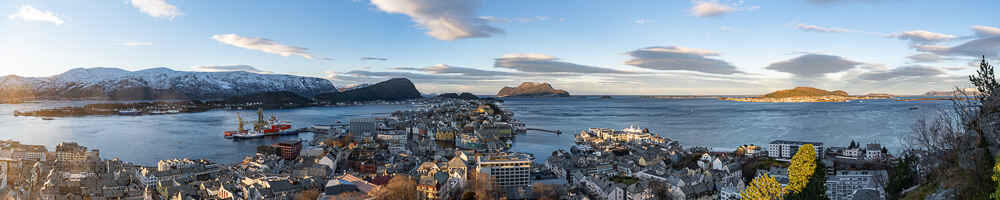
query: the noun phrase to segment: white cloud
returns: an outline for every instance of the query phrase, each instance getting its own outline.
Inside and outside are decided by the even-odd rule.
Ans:
[[[626,61],[625,64],[647,69],[662,70],[681,70],[715,74],[734,74],[742,72],[726,61],[710,57],[721,55],[718,52],[707,50],[674,46],[670,46],[662,47],[658,46],[656,47],[648,47],[628,52],[626,54],[633,57],[633,59]]]
[[[720,31],[731,32],[743,32],[739,29],[727,26],[720,26],[719,29]]]
[[[632,23],[639,24],[646,24],[655,23],[655,21],[653,20],[643,19],[639,19],[637,20],[636,20]]]
[[[902,40],[909,40],[913,42],[922,43],[933,43],[947,41],[957,38],[957,36],[947,34],[937,33],[927,31],[923,30],[916,30],[912,31],[905,31],[901,33],[895,33],[888,36]]]
[[[501,34],[504,30],[488,25],[488,20],[477,17],[476,12],[481,3],[481,0],[372,0],[371,2],[380,10],[388,13],[403,14],[408,16],[423,28],[427,29],[427,34],[439,40],[451,40],[481,37],[489,37],[495,34]]]
[[[825,27],[813,25],[803,24],[798,24],[797,23],[796,28],[800,30],[807,31],[825,33],[838,33],[851,32],[851,30],[841,28],[829,27]]]
[[[122,43],[122,45],[127,46],[150,46],[154,44],[150,42],[124,42],[126,43]]]
[[[212,38],[217,41],[234,46],[249,49],[256,50],[283,56],[298,55],[309,59],[313,59],[313,56],[307,52],[307,48],[285,45],[276,42],[268,39],[253,37],[245,37],[234,34],[222,34],[218,35],[213,35]]]
[[[819,54],[807,54],[788,60],[772,63],[765,68],[767,69],[789,73],[801,77],[820,77],[832,73],[836,73],[846,71],[854,68],[865,63],[848,60],[839,56]]]
[[[698,17],[715,17],[724,15],[732,12],[743,11],[752,11],[760,8],[757,6],[745,7],[741,7],[720,3],[716,1],[701,0],[693,1],[694,5],[690,10],[692,14]]]
[[[879,71],[867,72],[859,75],[858,78],[863,80],[882,81],[893,79],[923,78],[938,76],[945,73],[939,69],[931,67],[919,65],[914,65],[912,66],[908,66],[900,67],[889,70],[883,71]]]
[[[164,0],[131,0],[132,6],[137,8],[141,11],[153,17],[169,19],[171,20],[178,16],[183,15],[175,6],[168,3]]]
[[[9,19],[17,19],[19,18],[25,21],[37,21],[48,22],[60,25],[65,22],[50,11],[43,11],[35,8],[29,5],[22,5],[17,12],[8,16]]]
[[[995,36],[993,37],[988,37],[972,40],[952,47],[937,45],[913,45],[912,47],[919,51],[924,52],[933,53],[938,55],[953,56],[963,56],[976,57],[985,56],[989,58],[996,58],[1000,57],[1000,36]]]
[[[971,27],[978,37],[1000,36],[1000,28],[993,27],[987,26],[976,25]]]
[[[576,64],[562,61],[553,56],[543,54],[529,53],[519,53],[515,54],[509,54],[505,55],[500,58],[495,58],[494,67],[512,69],[523,72],[550,73],[577,73],[581,74],[592,73],[631,73],[623,71],[592,66]]]
[[[945,57],[934,54],[924,53],[920,54],[917,54],[909,56],[907,58],[914,62],[921,63],[931,63],[940,61],[945,60],[949,60],[950,58]]]

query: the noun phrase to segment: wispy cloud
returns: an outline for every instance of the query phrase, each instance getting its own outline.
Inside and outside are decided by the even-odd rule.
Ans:
[[[864,80],[881,81],[896,79],[924,78],[946,74],[942,70],[935,68],[926,66],[918,65],[909,66],[899,67],[889,70],[883,71],[879,71],[867,72],[862,74],[857,77]]]
[[[958,38],[957,36],[947,34],[939,33],[932,32],[923,30],[915,30],[911,31],[905,31],[903,32],[890,34],[888,37],[895,38],[902,40],[906,40],[918,43],[934,43],[947,41],[952,40]]]
[[[647,47],[625,53],[633,57],[633,59],[626,61],[625,64],[643,68],[658,70],[681,70],[717,74],[726,74],[743,73],[727,62],[719,59],[709,57],[719,56],[720,54],[714,51],[699,49],[674,46],[669,46],[665,47]]]
[[[23,5],[19,7],[17,12],[12,14],[7,17],[10,19],[20,19],[26,21],[37,21],[53,23],[53,24],[60,25],[65,22],[50,11],[43,11],[35,8],[29,5]]]
[[[690,12],[695,16],[700,17],[716,17],[739,11],[753,11],[759,9],[759,6],[755,6],[743,7],[742,3],[734,4],[733,5],[721,3],[717,1],[711,0],[696,0],[692,2],[695,4],[690,8]]]
[[[261,51],[268,53],[277,54],[283,56],[298,55],[308,59],[313,59],[313,56],[307,52],[307,48],[300,47],[281,44],[271,40],[257,37],[245,37],[234,34],[221,34],[212,36],[213,39],[222,43],[238,47]]]
[[[129,46],[150,46],[154,44],[151,42],[125,42],[120,45]]]
[[[1000,35],[991,37],[976,39],[951,47],[938,45],[913,45],[912,47],[919,51],[924,52],[933,53],[938,55],[953,56],[963,56],[974,57],[985,56],[991,58],[996,58],[1000,57]]]
[[[988,26],[976,25],[977,26],[972,26],[971,29],[975,32],[977,37],[985,37],[1000,36],[1000,28],[992,27]]]
[[[512,69],[524,72],[547,73],[630,73],[624,71],[577,64],[561,61],[557,58],[549,55],[529,53],[520,53],[516,54],[509,54],[505,55],[500,58],[495,58],[494,67]]]
[[[240,71],[253,73],[264,74],[270,74],[274,72],[260,70],[252,66],[248,65],[225,65],[223,66],[197,66],[191,67],[194,71],[211,72],[225,72]]]
[[[140,9],[140,11],[149,15],[153,17],[173,20],[175,17],[183,15],[175,6],[168,3],[164,0],[131,0],[131,5],[136,8]]]
[[[813,25],[803,24],[798,24],[797,23],[796,28],[800,30],[813,32],[826,33],[838,33],[851,32],[851,30],[841,28],[829,27],[825,27]]]
[[[439,64],[437,65],[420,68],[397,67],[396,70],[403,70],[412,71],[425,72],[433,74],[453,74],[467,76],[501,76],[514,75],[515,73],[497,71],[483,70],[474,68],[453,66],[444,64]]]
[[[638,19],[634,21],[633,22],[633,23],[638,24],[649,24],[654,23],[657,21],[646,19]]]
[[[387,13],[403,14],[409,16],[415,22],[427,30],[427,34],[440,40],[451,40],[481,37],[489,37],[495,34],[502,34],[503,30],[489,25],[487,20],[477,17],[476,12],[481,3],[481,0],[466,0],[462,1],[440,0],[372,0],[371,2],[380,10]]]
[[[817,54],[806,54],[801,56],[787,60],[773,63],[767,66],[766,69],[789,73],[801,77],[820,77],[826,74],[840,72],[852,69],[865,63],[848,60],[840,56]]]
[[[361,57],[362,62],[363,61],[368,60],[380,61],[384,61],[388,60],[388,58],[380,57]]]

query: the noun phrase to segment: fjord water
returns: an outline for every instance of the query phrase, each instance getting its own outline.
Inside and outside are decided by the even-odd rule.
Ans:
[[[573,145],[573,135],[588,127],[620,129],[635,124],[690,147],[697,146],[732,149],[742,144],[763,144],[778,139],[824,142],[829,145],[845,146],[853,139],[862,143],[879,142],[894,152],[900,148],[900,137],[910,132],[911,127],[918,119],[931,118],[938,112],[951,107],[951,101],[916,101],[870,100],[841,103],[756,103],[720,101],[715,99],[658,99],[633,96],[617,96],[610,99],[585,96],[582,97],[506,99],[502,106],[515,112],[515,117],[531,127],[564,131],[561,135],[533,131],[516,137],[512,151],[533,153],[538,161],[546,160],[554,149],[567,149]],[[99,148],[103,158],[115,158],[142,164],[152,164],[161,159],[180,158],[203,158],[223,162],[234,162],[254,153],[257,146],[290,139],[312,139],[312,134],[255,140],[225,140],[221,133],[236,128],[236,111],[220,110],[199,113],[144,116],[97,116],[60,118],[48,121],[33,117],[13,117],[13,111],[72,105],[81,105],[90,102],[46,102],[10,105],[0,105],[0,126],[5,129],[0,138],[17,140],[27,144],[44,144],[51,152],[61,141],[75,141],[92,148]],[[291,122],[297,127],[325,124],[399,110],[416,108],[410,105],[368,105],[341,107],[318,107],[264,111]],[[253,120],[254,111],[239,111],[246,120]]]

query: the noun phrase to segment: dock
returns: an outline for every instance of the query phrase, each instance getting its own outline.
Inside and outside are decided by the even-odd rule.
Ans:
[[[551,130],[539,128],[526,128],[526,130],[533,131],[547,132],[548,133],[560,134],[562,133],[561,130]]]

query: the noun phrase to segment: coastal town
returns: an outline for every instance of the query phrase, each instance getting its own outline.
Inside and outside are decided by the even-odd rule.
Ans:
[[[176,158],[158,161],[155,166],[147,166],[113,158],[102,157],[100,150],[67,141],[53,148],[10,141],[0,141],[0,199],[385,199],[597,199],[620,200],[673,199],[741,199],[741,193],[754,178],[761,176],[773,177],[783,185],[789,184],[789,162],[802,147],[813,148],[826,176],[826,195],[833,200],[866,199],[887,199],[888,167],[898,160],[879,144],[868,141],[837,146],[814,141],[794,141],[778,140],[765,144],[751,144],[721,148],[736,150],[719,151],[704,147],[686,147],[660,133],[670,130],[649,130],[637,125],[613,128],[583,127],[574,135],[572,148],[554,151],[546,160],[537,160],[533,154],[512,151],[513,138],[521,134],[557,134],[562,132],[529,128],[495,99],[433,98],[422,100],[416,109],[395,112],[381,116],[352,119],[345,123],[307,127],[313,134],[312,140],[290,139],[257,147],[255,154],[235,163],[221,163],[195,158]]]

